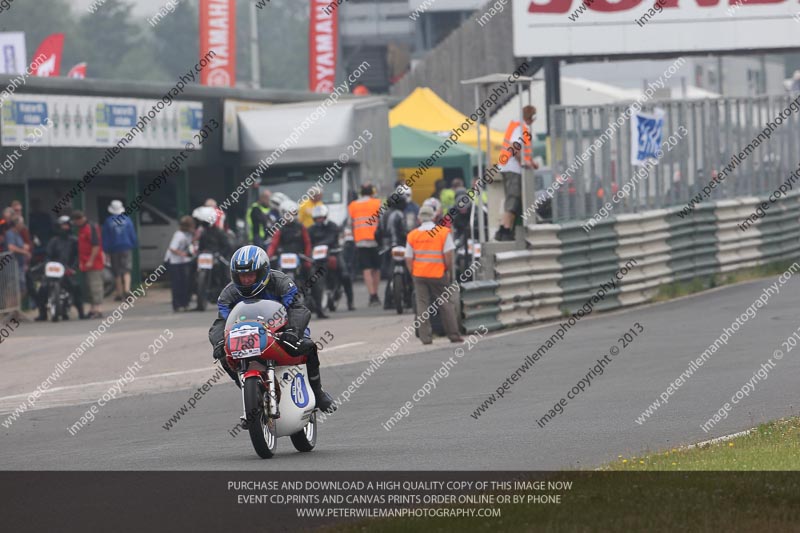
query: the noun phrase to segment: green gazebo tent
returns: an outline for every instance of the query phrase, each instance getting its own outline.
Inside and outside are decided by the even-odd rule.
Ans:
[[[473,174],[472,168],[478,165],[478,150],[467,145],[458,143],[450,146],[443,150],[441,146],[446,140],[447,136],[442,136],[401,125],[391,128],[391,144],[393,164],[394,168],[413,168],[418,167],[428,159],[435,158],[434,154],[438,149],[439,155],[430,167],[461,168],[463,173],[465,184],[470,187]]]

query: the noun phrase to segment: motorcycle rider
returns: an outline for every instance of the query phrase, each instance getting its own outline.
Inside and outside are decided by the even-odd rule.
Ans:
[[[47,261],[59,262],[67,269],[78,271],[78,240],[71,232],[70,217],[65,215],[58,218],[58,224],[55,234],[46,245],[46,255]],[[78,312],[80,320],[85,317],[79,284],[74,281],[72,276],[65,276],[62,280],[64,287],[71,293],[73,302]],[[46,307],[48,298],[48,287],[46,283],[42,283],[37,295],[38,316],[35,321],[47,321]],[[63,319],[68,319],[69,309],[64,309]]]
[[[240,388],[241,386],[238,376],[227,364],[224,348],[224,333],[226,321],[232,309],[242,300],[249,299],[273,300],[281,303],[287,310],[287,323],[280,334],[279,340],[290,355],[296,356],[306,355],[309,384],[316,398],[316,407],[325,413],[331,413],[337,409],[331,396],[322,389],[317,348],[314,342],[310,340],[308,326],[311,316],[310,311],[304,306],[303,297],[294,282],[285,273],[271,270],[267,253],[257,246],[247,245],[235,251],[230,261],[231,282],[223,290],[218,299],[219,312],[209,331],[209,340],[213,348],[213,356]]]
[[[196,247],[196,252],[217,253],[225,258],[230,257],[232,252],[231,248],[230,240],[227,233],[218,226],[219,218],[218,210],[211,206],[203,206],[197,208],[193,211],[192,216],[195,220],[196,224],[196,229],[194,234],[193,241]],[[197,296],[198,302],[195,311],[202,311],[198,285],[196,277],[193,277],[192,290]],[[221,276],[217,270],[213,269],[211,270],[217,273],[209,282],[213,288],[214,280],[218,280]]]
[[[208,206],[196,208],[192,214],[196,221],[197,227],[195,235],[195,240],[200,251],[206,251],[212,253],[217,252],[224,257],[228,257],[231,252],[230,242],[227,234],[218,226],[218,214],[215,208]]]
[[[267,248],[268,255],[273,261],[273,267],[279,260],[282,253],[293,253],[310,258],[312,252],[311,247],[311,241],[307,229],[298,221],[298,205],[293,200],[285,200],[280,207],[280,221],[275,227],[275,231]],[[311,266],[310,259],[301,259],[296,281],[301,287],[301,292],[305,297],[308,286],[304,281],[310,279]],[[327,318],[323,312],[321,317],[318,312],[318,318]]]
[[[329,208],[323,204],[315,206],[312,210],[311,215],[314,222],[312,226],[307,229],[311,240],[312,246],[323,245],[327,245],[331,250],[339,247],[339,237],[340,229],[337,224],[332,221],[328,220]],[[342,287],[346,295],[348,310],[354,311],[352,280],[344,262],[338,257],[333,256],[336,260],[335,267],[341,280]]]
[[[418,214],[420,206],[415,203],[412,197],[412,189],[405,184],[404,180],[401,179],[396,182],[395,187],[398,190],[402,190],[406,200],[406,206],[404,210],[406,221],[406,229],[410,231],[418,226]]]
[[[379,230],[383,252],[383,260],[382,265],[384,273],[391,279],[392,260],[391,249],[396,246],[401,246],[405,248],[407,233],[405,211],[411,192],[407,186],[403,185],[398,187],[387,200],[388,211],[382,216],[379,222]],[[394,308],[393,297],[389,283],[386,284],[384,303],[384,309],[390,309]]]
[[[291,253],[302,254],[309,258],[311,254],[311,241],[307,229],[297,219],[298,207],[296,203],[292,201],[287,201],[282,204],[280,208],[281,212],[281,218],[285,223],[274,234],[267,250],[268,256],[274,258],[281,253]]]

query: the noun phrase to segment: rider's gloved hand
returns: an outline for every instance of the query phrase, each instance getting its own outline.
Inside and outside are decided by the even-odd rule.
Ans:
[[[301,338],[299,334],[295,329],[291,328],[287,328],[282,332],[281,336],[281,340],[285,343],[291,344],[296,346],[300,343]]]
[[[291,328],[287,328],[281,333],[279,338],[282,344],[290,355],[295,357],[301,355],[300,351],[301,337],[295,329]]]
[[[219,360],[224,360],[226,356],[224,346],[224,340],[218,343],[214,346],[213,351],[213,355],[214,359]]]
[[[314,347],[314,342],[310,339],[303,337],[295,330],[291,328],[287,328],[279,337],[288,354],[294,357],[299,357],[308,354]]]

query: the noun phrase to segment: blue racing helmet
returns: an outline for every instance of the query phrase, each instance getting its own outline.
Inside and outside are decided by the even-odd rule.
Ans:
[[[270,267],[267,253],[262,248],[252,245],[248,245],[238,249],[232,256],[230,263],[231,280],[241,295],[246,298],[251,298],[256,296],[263,291],[269,281],[270,273]],[[248,273],[256,273],[255,280],[253,283],[245,285],[241,278],[242,274]]]

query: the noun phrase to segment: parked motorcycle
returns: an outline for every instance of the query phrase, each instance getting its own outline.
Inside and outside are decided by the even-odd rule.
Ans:
[[[47,287],[47,303],[46,307],[50,320],[57,323],[61,318],[68,319],[68,314],[72,304],[72,297],[69,291],[63,282],[66,275],[74,275],[73,271],[67,269],[62,263],[52,261],[45,264],[44,274]]]
[[[295,448],[304,453],[314,449],[317,439],[316,400],[308,380],[305,356],[293,357],[288,354],[278,340],[277,335],[287,322],[287,311],[280,303],[268,300],[245,300],[236,305],[227,319],[225,330],[225,350],[229,366],[236,371],[242,384],[243,419],[251,438],[254,449],[261,458],[268,459],[275,454],[278,437],[289,436]]]

